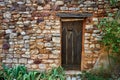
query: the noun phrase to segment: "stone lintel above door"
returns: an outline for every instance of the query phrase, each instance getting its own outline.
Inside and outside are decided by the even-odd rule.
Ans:
[[[66,17],[67,18],[72,18],[70,17],[79,18],[83,18],[90,17],[94,14],[90,13],[68,13],[70,12],[66,13],[64,12],[60,12],[56,14],[58,16],[62,18]]]

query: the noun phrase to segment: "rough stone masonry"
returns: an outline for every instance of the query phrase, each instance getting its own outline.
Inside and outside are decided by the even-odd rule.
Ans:
[[[61,54],[62,56],[61,49],[61,31],[60,33],[61,26],[60,17],[55,15],[59,12],[74,13],[89,13],[93,14],[93,16],[86,18],[85,27],[84,25],[85,29],[83,36],[84,36],[84,45],[83,53],[84,51],[83,62],[83,69],[87,69],[92,68],[92,67],[96,61],[100,53],[100,45],[97,41],[101,39],[100,33],[102,33],[97,29],[97,25],[99,21],[100,18],[104,16],[105,9],[106,5],[108,2],[105,0],[83,0],[85,1],[79,0],[0,0],[0,61],[5,64],[9,66],[11,66],[21,64],[25,65],[28,69],[33,70],[33,69],[40,70],[47,70],[53,68],[51,67],[56,67],[61,65]],[[114,9],[111,11],[115,11],[118,9]]]

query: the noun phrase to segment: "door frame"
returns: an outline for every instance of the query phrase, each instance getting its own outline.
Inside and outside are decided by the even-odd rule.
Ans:
[[[73,21],[71,20],[79,20],[77,19],[82,20],[83,20],[82,31],[82,52],[80,53],[81,55],[81,59],[80,70],[83,70],[84,64],[84,55],[85,57],[84,52],[84,39],[85,41],[84,37],[85,31],[85,26],[86,18],[82,18],[78,17],[80,18],[76,17],[78,18],[74,17],[68,17],[70,18],[67,17],[63,19],[69,20]],[[61,40],[61,48],[60,52],[61,54],[60,58],[61,64],[62,66],[62,21],[63,23],[62,19],[64,18],[60,18],[60,32],[61,38],[60,36]]]

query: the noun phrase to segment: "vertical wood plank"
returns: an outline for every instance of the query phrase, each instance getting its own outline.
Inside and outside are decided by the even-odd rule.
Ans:
[[[82,45],[82,29],[83,21],[70,21],[68,22],[63,22],[62,27],[63,28],[62,35],[63,36],[62,39],[62,66],[66,69],[71,69],[71,70],[73,69],[80,70],[81,62]]]

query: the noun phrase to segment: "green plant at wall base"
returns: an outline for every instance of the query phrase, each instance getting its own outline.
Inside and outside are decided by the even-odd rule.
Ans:
[[[54,68],[48,72],[48,80],[65,80],[65,73],[62,67],[57,67],[59,68]]]
[[[1,79],[6,80],[65,80],[65,73],[62,67],[54,68],[51,70],[42,72],[34,71],[27,71],[27,68],[26,67],[21,65],[15,66],[11,68],[7,67],[8,66],[3,65],[3,70],[0,70],[0,80],[3,80]]]
[[[19,80],[23,80],[23,75],[27,73],[27,70],[25,66],[20,65],[10,68],[4,65],[3,66],[4,76],[3,74],[4,78],[4,79],[9,80],[14,79]]]
[[[4,75],[4,71],[2,70],[0,70],[0,80],[4,80],[4,76],[2,75]]]
[[[32,71],[27,74],[24,74],[23,79],[24,80],[39,80],[41,75],[40,74],[40,73],[36,71]]]
[[[40,75],[40,79],[43,80],[48,80],[48,72],[44,71],[46,72],[41,72]]]
[[[12,74],[13,74],[15,79],[19,80],[23,79],[21,77],[25,74],[27,73],[27,68],[24,66],[19,66],[21,65],[13,67],[13,71]]]
[[[84,71],[83,73],[82,71],[81,80],[114,80],[109,77],[108,78],[104,77],[106,75],[102,76],[101,75],[90,72],[88,72]]]
[[[3,65],[3,72],[4,72],[3,76],[5,80],[8,80],[13,79],[12,70],[12,68],[8,68],[7,66]]]

